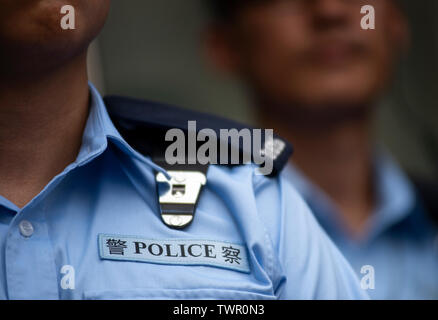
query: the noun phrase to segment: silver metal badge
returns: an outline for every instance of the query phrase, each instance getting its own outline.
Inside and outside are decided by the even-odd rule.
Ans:
[[[159,202],[161,207],[175,205],[177,206],[171,210],[162,210],[161,215],[163,220],[169,227],[178,228],[183,228],[192,222],[194,215],[194,209],[197,203],[202,186],[206,185],[207,179],[204,173],[196,171],[167,171],[171,178],[169,181],[164,174],[160,172],[156,174],[156,181],[159,183],[165,183],[169,185],[169,188],[159,193]],[[177,205],[188,206],[193,209],[189,212],[183,210],[179,210]]]

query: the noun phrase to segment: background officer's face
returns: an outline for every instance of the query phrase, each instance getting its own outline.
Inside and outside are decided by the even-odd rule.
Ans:
[[[385,86],[392,72],[395,55],[400,51],[406,35],[406,27],[399,8],[390,0],[271,0],[248,6],[241,11],[230,29],[219,28],[214,36],[210,38],[209,50],[218,65],[239,74],[261,98],[265,98],[280,105],[292,105],[318,110],[332,105],[347,106],[362,104],[376,97]],[[376,13],[376,30],[362,30],[360,23],[363,16],[360,12],[362,5],[374,5]]]
[[[21,63],[27,59],[44,65],[46,56],[56,61],[59,57],[73,55],[85,49],[91,40],[98,34],[104,23],[109,10],[110,0],[0,0],[0,45],[2,49],[0,53],[3,64],[13,65],[17,60]],[[75,30],[62,30],[61,25],[61,19],[63,15],[59,12],[64,5],[72,5],[75,9]]]

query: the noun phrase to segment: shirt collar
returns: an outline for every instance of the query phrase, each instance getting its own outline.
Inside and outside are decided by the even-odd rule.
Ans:
[[[379,152],[375,158],[375,176],[377,196],[377,205],[375,210],[369,221],[368,235],[364,241],[368,242],[389,229],[393,226],[404,220],[409,216],[414,214],[416,202],[416,196],[414,187],[394,159],[384,152]],[[333,202],[319,187],[314,184],[302,173],[295,166],[291,164],[286,169],[284,173],[287,180],[291,181],[296,188],[306,200],[320,222],[333,237],[346,237],[345,230],[337,210],[336,206]]]
[[[408,217],[409,215],[414,213],[414,208],[416,204],[416,197],[414,187],[408,178],[401,169],[394,159],[387,154],[381,153],[376,158],[375,175],[376,173],[377,205],[374,214],[371,219],[370,223],[372,234],[376,235]]]
[[[81,148],[74,164],[82,165],[87,163],[105,151],[108,146],[108,141],[110,141],[124,153],[130,157],[135,159],[151,167],[159,172],[163,172],[166,176],[168,175],[165,170],[152,162],[149,158],[144,156],[136,151],[125,141],[116,128],[111,120],[101,96],[97,90],[91,82],[89,82],[90,98],[90,107],[89,116],[87,120],[83,135]]]

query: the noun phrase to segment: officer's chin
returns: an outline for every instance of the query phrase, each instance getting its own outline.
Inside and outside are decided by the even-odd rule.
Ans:
[[[91,40],[87,38],[85,39],[73,34],[67,37],[56,34],[50,36],[46,34],[44,38],[36,38],[31,41],[22,41],[4,42],[0,41],[0,47],[8,49],[0,53],[0,68],[3,76],[18,77],[29,76],[41,74],[46,74],[62,65],[74,57],[85,54],[88,45]]]

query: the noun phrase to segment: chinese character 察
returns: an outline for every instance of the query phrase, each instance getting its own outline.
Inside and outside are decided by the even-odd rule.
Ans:
[[[240,262],[238,262],[242,259],[239,256],[240,253],[240,249],[231,247],[222,247],[222,255],[224,259],[225,257],[225,262],[229,262],[231,264],[235,263],[240,264]]]

